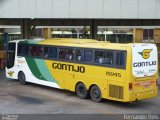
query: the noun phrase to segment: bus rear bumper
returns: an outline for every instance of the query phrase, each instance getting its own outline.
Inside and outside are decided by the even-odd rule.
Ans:
[[[140,92],[132,94],[130,94],[129,101],[134,101],[147,99],[152,98],[158,96],[158,89],[154,89],[156,90],[152,90],[144,92]]]

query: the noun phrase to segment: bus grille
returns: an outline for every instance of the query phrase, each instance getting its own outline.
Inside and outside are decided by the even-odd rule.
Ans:
[[[109,97],[118,98],[119,99],[123,99],[124,95],[124,88],[122,86],[110,85],[109,86]]]

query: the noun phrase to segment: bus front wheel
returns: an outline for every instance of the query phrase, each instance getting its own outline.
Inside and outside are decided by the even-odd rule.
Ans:
[[[18,75],[18,79],[20,83],[20,84],[25,85],[26,83],[26,78],[24,73],[22,72],[21,71]]]
[[[76,87],[76,93],[78,97],[82,99],[86,99],[88,96],[88,92],[85,85],[83,83],[79,83]]]
[[[90,92],[91,99],[96,102],[100,102],[102,100],[101,95],[101,91],[99,87],[97,86],[92,86]]]

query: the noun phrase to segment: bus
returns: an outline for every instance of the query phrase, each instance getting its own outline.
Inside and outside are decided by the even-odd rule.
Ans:
[[[126,44],[110,43],[89,39],[85,39],[55,38],[56,39],[33,40],[20,40],[12,41],[8,43],[8,48],[6,62],[6,78],[17,79],[22,84],[33,83],[51,87],[70,91],[75,92],[78,97],[83,99],[90,98],[95,102],[99,102],[103,99],[107,99],[116,101],[127,102],[131,102],[156,97],[158,93],[158,69],[157,48],[155,44],[143,43],[130,43]]]

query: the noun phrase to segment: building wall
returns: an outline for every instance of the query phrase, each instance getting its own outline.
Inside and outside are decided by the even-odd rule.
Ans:
[[[103,18],[107,19],[111,18],[118,19],[160,19],[160,0],[0,0],[0,18]]]

